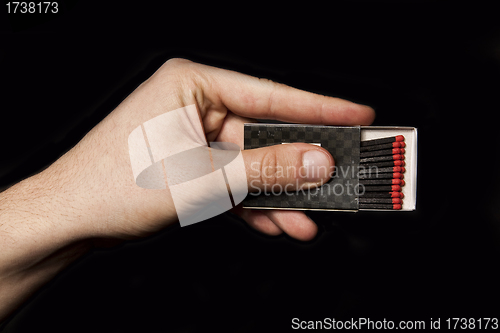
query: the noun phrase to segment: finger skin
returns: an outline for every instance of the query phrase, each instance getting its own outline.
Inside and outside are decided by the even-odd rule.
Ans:
[[[284,232],[266,215],[264,210],[249,209],[245,209],[239,206],[235,208],[234,207],[233,212],[242,218],[249,225],[253,228],[260,232],[264,233],[271,236],[276,236],[281,234]]]
[[[235,114],[231,112],[228,112],[224,122],[220,131],[218,135],[214,141],[225,142],[232,142],[238,145],[242,150],[244,147],[244,124],[249,123],[254,123],[258,122],[254,119],[242,117]]]
[[[334,160],[330,153],[325,149],[314,145],[303,143],[292,143],[294,144],[280,145],[247,150],[242,151],[246,169],[249,191],[268,190],[273,186],[277,185],[286,190],[307,189],[319,186],[328,181],[333,173],[334,164]],[[314,178],[306,177],[309,175],[303,163],[303,159],[306,153],[311,151],[319,152],[328,161],[328,165],[316,168],[314,174]]]
[[[311,219],[306,216],[304,212],[299,211],[287,210],[267,210],[263,213],[282,230],[287,234],[292,237],[299,240],[304,241],[308,241],[314,238],[318,231],[318,227]]]
[[[229,110],[243,117],[262,119],[273,119],[295,123],[323,124],[328,125],[368,125],[372,123],[375,117],[375,112],[371,107],[351,102],[343,99],[316,94],[291,87],[286,85],[236,72],[199,64],[192,63],[197,70],[205,73],[205,80],[200,81],[206,88],[208,99],[221,101]]]
[[[318,231],[317,225],[301,211],[287,210],[269,210],[245,209],[239,206],[232,210],[253,228],[261,232],[271,236],[276,236],[281,234],[284,232],[291,237],[301,241],[309,241],[315,237]]]

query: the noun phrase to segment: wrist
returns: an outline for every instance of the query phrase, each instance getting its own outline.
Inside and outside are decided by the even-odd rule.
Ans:
[[[77,229],[73,227],[78,215],[68,209],[60,209],[61,203],[57,187],[46,178],[44,173],[30,177],[6,190],[0,194],[0,321],[5,318],[20,305],[37,289],[73,261],[90,250],[94,244],[88,239],[83,239]]]
[[[52,177],[47,177],[46,171],[26,179],[8,189],[0,194],[0,210],[1,214],[0,233],[0,246],[2,250],[0,254],[0,263],[4,264],[0,269],[20,270],[32,266],[33,262],[49,256],[61,249],[77,243],[81,244],[84,239],[80,230],[76,226],[84,221],[77,221],[82,215],[75,211],[75,207],[68,207],[62,202],[63,195]],[[92,243],[88,241],[88,248]]]

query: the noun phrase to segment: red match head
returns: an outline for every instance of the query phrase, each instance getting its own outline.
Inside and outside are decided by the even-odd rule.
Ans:
[[[402,199],[404,196],[402,192],[390,192],[391,196],[391,198],[398,198]]]
[[[402,204],[393,204],[393,209],[396,210],[400,210],[402,208],[401,205]]]
[[[401,179],[397,178],[393,178],[392,180],[392,184],[394,185],[398,185],[403,186],[405,185],[405,181]]]
[[[395,137],[395,140],[398,142],[404,141],[404,139],[405,139],[403,135],[399,135]]]
[[[400,185],[391,185],[391,189],[393,192],[397,192],[401,191],[401,189]]]
[[[392,150],[392,154],[400,154],[404,153],[404,148],[402,152],[401,149],[402,148],[393,148]]]

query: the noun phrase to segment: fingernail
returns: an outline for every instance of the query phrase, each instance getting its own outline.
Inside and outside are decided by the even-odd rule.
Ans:
[[[330,160],[326,154],[320,151],[316,150],[311,150],[303,153],[303,172],[300,173],[300,176],[304,178],[305,182],[319,182],[326,178],[329,172],[331,165]]]

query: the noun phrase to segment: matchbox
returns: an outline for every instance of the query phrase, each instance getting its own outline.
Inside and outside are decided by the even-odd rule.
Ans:
[[[335,169],[330,180],[318,188],[309,190],[289,191],[284,188],[272,188],[268,191],[251,191],[243,202],[243,207],[251,209],[267,209],[357,211],[362,210],[385,211],[389,210],[410,211],[416,210],[417,149],[417,129],[413,127],[357,126],[336,126],[289,124],[268,124],[258,123],[244,125],[244,149],[251,149],[274,145],[301,142],[318,145],[328,150],[335,160]]]

